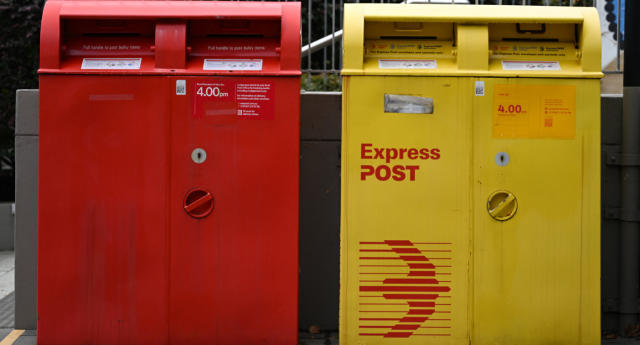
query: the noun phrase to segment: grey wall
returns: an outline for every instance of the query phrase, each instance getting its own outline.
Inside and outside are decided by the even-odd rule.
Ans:
[[[14,249],[15,218],[14,217],[14,204],[9,202],[0,203],[0,251],[10,251]]]
[[[302,93],[301,98],[300,205],[300,238],[299,325],[301,329],[306,329],[315,324],[324,330],[338,330],[339,264],[339,232],[341,97],[340,93]],[[36,320],[37,182],[37,113],[38,109],[37,90],[19,90],[17,94],[16,159],[16,329],[35,329]],[[603,332],[615,332],[617,328],[618,292],[618,243],[620,204],[620,169],[613,158],[620,150],[622,99],[618,97],[602,97],[602,256],[602,322]]]
[[[38,90],[18,90],[16,97],[16,118],[15,153],[16,175],[15,188],[15,222],[16,226],[15,243],[15,329],[36,329],[36,291],[37,245],[37,192],[38,150]]]
[[[602,200],[601,205],[602,209],[601,254],[601,268],[602,330],[604,334],[613,334],[618,333],[619,287],[619,269],[620,262],[618,254],[620,225],[621,193],[621,175],[620,166],[615,163],[615,156],[621,152],[621,141],[622,97],[602,97],[602,134],[601,138],[602,148],[602,159],[601,163],[602,179]]]
[[[299,324],[301,329],[307,329],[311,325],[315,325],[324,330],[338,330],[339,263],[340,170],[341,106],[341,93],[302,93],[301,98],[300,218],[300,269],[299,292]]]

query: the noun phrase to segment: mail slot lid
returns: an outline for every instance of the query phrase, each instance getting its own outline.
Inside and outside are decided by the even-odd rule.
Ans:
[[[600,36],[598,14],[592,7],[556,8],[500,6],[496,7],[475,5],[463,6],[416,4],[346,4],[345,12],[343,75],[412,75],[467,76],[529,76],[556,78],[574,77],[583,78],[601,78],[600,63]],[[533,60],[552,63],[530,65],[511,62],[502,55],[523,51],[520,61],[532,56],[531,44],[544,53],[535,55]]]
[[[112,19],[62,19],[60,28],[63,33],[61,37],[60,62],[62,69],[90,73],[102,70],[106,71],[123,70],[132,71],[150,69],[154,68],[155,56],[154,52],[155,22],[151,20],[140,19],[136,20]]]
[[[41,29],[41,56],[39,73],[128,74],[217,74],[300,75],[300,3],[292,3],[189,1],[54,1],[46,2]],[[222,59],[254,58],[263,60],[258,68],[248,70],[227,68],[221,69],[209,69],[205,58]],[[85,60],[97,58],[106,60]],[[87,63],[94,67],[86,68]]]
[[[153,56],[152,48],[155,32],[155,23],[149,20],[65,20],[61,24],[64,34],[61,47],[62,58],[68,58],[72,56],[112,56],[135,55]]]
[[[238,57],[258,57],[279,58],[280,54],[281,32],[281,22],[276,20],[226,19],[224,20],[194,20],[189,22],[189,44],[191,48],[189,54],[191,58],[206,57],[217,57],[221,58]]]
[[[222,74],[231,73],[235,74],[272,73],[277,73],[281,70],[282,38],[281,20],[266,19],[260,20],[238,19],[215,20],[193,20],[189,22],[188,45],[188,65],[187,69],[192,70],[202,69],[214,74]]]

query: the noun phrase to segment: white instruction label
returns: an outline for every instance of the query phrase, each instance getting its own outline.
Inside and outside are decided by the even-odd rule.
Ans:
[[[263,59],[204,59],[203,70],[222,70],[226,71],[235,70],[258,71],[262,70]]]
[[[135,70],[140,69],[141,65],[141,58],[84,58],[80,69],[88,69],[95,70],[99,69],[112,70]]]
[[[379,59],[379,68],[382,69],[437,69],[437,64],[436,60],[416,59],[411,60],[401,59]]]
[[[502,66],[503,70],[515,70],[538,71],[556,71],[561,69],[559,61],[526,61],[506,60],[502,60]]]
[[[384,113],[395,113],[418,114],[433,114],[433,98],[406,95],[384,94]]]
[[[475,96],[485,96],[485,85],[484,81],[475,81],[475,85],[474,92]]]

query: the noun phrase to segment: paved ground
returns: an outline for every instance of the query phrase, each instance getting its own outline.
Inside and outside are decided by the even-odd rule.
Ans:
[[[8,295],[13,293],[14,289],[14,269],[15,263],[14,256],[14,252],[8,252],[0,252],[0,299],[2,299]]]
[[[603,340],[602,343],[604,345],[631,345],[639,345],[640,343],[640,339],[615,339],[611,340]]]
[[[338,345],[337,333],[325,333],[317,335],[313,335],[306,333],[300,333],[299,345]],[[0,345],[36,345],[36,336],[35,331],[27,331],[22,334],[13,342],[0,342]],[[615,340],[609,340],[603,341],[603,345],[640,345],[640,339],[617,339]],[[0,339],[4,339],[12,331],[9,329],[0,329]]]
[[[310,334],[306,332],[299,334],[299,345],[338,345],[338,336],[337,332],[324,333],[318,334]]]

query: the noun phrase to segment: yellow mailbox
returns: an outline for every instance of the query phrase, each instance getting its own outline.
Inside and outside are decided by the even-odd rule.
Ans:
[[[549,344],[599,344],[600,332],[600,87],[600,28],[594,8],[385,4],[349,4],[345,6],[343,98],[340,345],[408,344],[481,344],[504,345]]]

